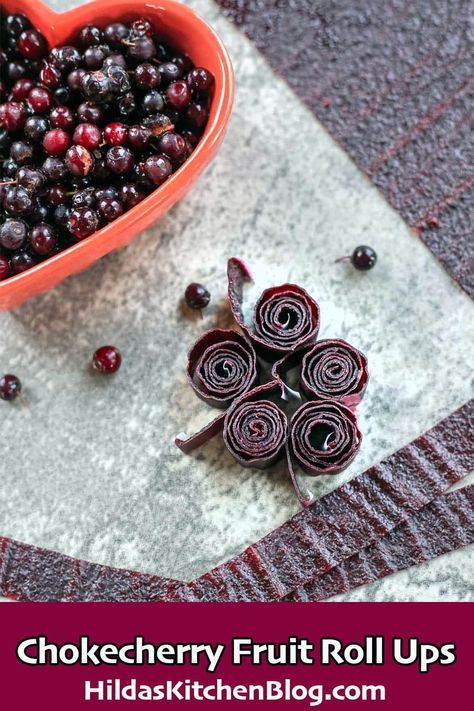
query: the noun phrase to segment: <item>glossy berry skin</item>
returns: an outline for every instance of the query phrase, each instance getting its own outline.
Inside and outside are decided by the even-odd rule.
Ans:
[[[40,256],[48,256],[53,253],[57,245],[57,234],[55,229],[51,225],[41,222],[34,226],[31,230],[29,240],[30,249],[36,254]]]
[[[38,114],[45,114],[51,109],[52,103],[52,96],[50,91],[43,87],[35,87],[28,93],[28,103],[34,112]]]
[[[0,247],[8,251],[14,251],[20,249],[25,244],[27,235],[27,224],[21,220],[9,218],[0,226]]]
[[[27,215],[32,211],[33,205],[32,195],[21,185],[10,186],[7,191],[4,198],[3,205],[6,211],[15,216],[22,216]]]
[[[7,278],[11,275],[11,271],[9,259],[4,255],[0,254],[0,281],[1,281]]]
[[[34,154],[34,149],[32,145],[24,141],[16,141],[12,143],[10,150],[10,157],[19,165],[24,165],[31,162]]]
[[[129,149],[122,146],[114,146],[107,151],[106,158],[106,164],[110,171],[115,174],[121,175],[130,171],[134,166],[134,158],[132,153]]]
[[[185,291],[184,298],[186,303],[191,309],[200,310],[206,307],[210,301],[210,293],[202,284],[196,283],[190,283]]]
[[[22,388],[21,382],[18,377],[12,374],[6,374],[0,378],[0,399],[7,401],[13,401],[20,395]]]
[[[29,29],[23,32],[22,32],[17,42],[17,48],[20,54],[31,60],[38,60],[45,56],[47,52],[47,42],[43,35],[38,31],[34,29]]]
[[[178,81],[170,83],[166,91],[166,100],[168,105],[178,110],[185,108],[191,102],[191,91],[188,85],[185,81]]]
[[[165,155],[156,154],[155,155],[149,156],[144,163],[143,170],[147,178],[156,186],[161,185],[171,174],[173,169],[170,161]]]
[[[51,64],[62,72],[68,71],[69,72],[78,67],[82,58],[80,52],[75,47],[68,45],[63,45],[65,46],[54,47],[49,54],[49,61]]]
[[[73,112],[70,107],[62,106],[52,108],[49,116],[50,122],[52,127],[56,128],[60,128],[67,131],[71,130],[76,124],[76,119]]]
[[[27,115],[26,108],[23,103],[11,101],[0,105],[0,122],[6,129],[10,133],[18,132],[22,129],[25,123]]]
[[[60,70],[56,68],[49,64],[45,64],[40,73],[40,80],[42,84],[46,87],[51,90],[57,89],[61,83],[61,74]]]
[[[104,197],[99,200],[97,205],[99,214],[102,219],[106,222],[111,222],[119,217],[123,214],[123,209],[122,204],[118,200],[111,197]]]
[[[17,172],[16,177],[18,184],[23,186],[25,188],[32,194],[38,193],[46,184],[46,177],[43,171],[27,166],[23,166]]]
[[[143,189],[138,185],[134,183],[128,182],[123,184],[120,188],[119,192],[119,196],[122,203],[126,209],[130,209],[136,205],[140,202],[145,198],[145,193]]]
[[[13,86],[11,91],[12,97],[15,101],[20,101],[25,100],[32,89],[34,88],[35,84],[33,80],[26,78],[22,78],[17,80]]]
[[[144,113],[149,114],[154,114],[162,112],[165,106],[165,100],[162,94],[159,91],[153,90],[145,94],[142,100],[141,104],[141,108]]]
[[[44,162],[42,166],[42,171],[47,177],[50,181],[54,182],[65,179],[68,173],[64,160],[60,158],[53,156],[49,156]]]
[[[43,116],[38,116],[34,115],[27,118],[24,125],[24,131],[26,138],[34,142],[41,142],[44,135],[49,129],[50,127],[49,121]]]
[[[102,108],[91,102],[84,102],[79,105],[76,113],[78,120],[82,122],[98,124],[102,122],[104,112]]]
[[[74,145],[66,151],[65,163],[68,170],[74,177],[82,177],[86,176],[90,173],[94,166],[95,159],[91,152],[81,145]]]
[[[29,254],[25,252],[20,252],[13,255],[10,262],[12,271],[15,275],[23,272],[31,268],[37,264],[36,260]]]
[[[372,269],[375,265],[377,260],[377,256],[375,251],[369,246],[361,245],[356,247],[351,257],[351,262],[353,266],[357,269],[362,271],[366,271]]]
[[[137,66],[135,70],[134,80],[136,85],[143,90],[150,90],[155,89],[161,84],[161,75],[156,65],[149,63],[144,63]]]
[[[69,134],[62,129],[58,128],[54,128],[46,133],[43,139],[43,147],[46,153],[52,156],[58,156],[64,154],[70,145],[70,139]]]
[[[103,34],[101,30],[97,27],[92,25],[88,25],[83,27],[80,31],[78,35],[78,40],[80,44],[84,49],[90,46],[100,44],[103,38]]]
[[[47,199],[49,204],[56,206],[67,203],[67,191],[66,187],[60,184],[57,184],[50,187],[47,192]]]
[[[112,122],[107,124],[104,130],[104,139],[106,143],[110,146],[121,146],[126,142],[127,138],[127,126],[120,122]]]
[[[74,144],[82,146],[90,150],[95,150],[100,146],[102,139],[102,135],[100,129],[95,124],[89,123],[80,123],[75,129],[73,135],[73,140]]]
[[[119,349],[110,345],[108,346],[103,346],[96,350],[93,356],[92,364],[94,369],[100,373],[109,375],[118,372],[122,362],[122,357]]]
[[[197,102],[193,102],[188,105],[186,112],[186,117],[189,123],[193,126],[199,129],[203,128],[207,122],[208,116],[208,112],[206,108],[203,104]]]
[[[127,138],[129,146],[135,151],[142,152],[147,148],[152,135],[152,131],[147,126],[141,125],[131,126],[128,130],[128,138]]]
[[[122,45],[122,41],[127,38],[129,33],[127,28],[125,24],[118,22],[113,23],[105,27],[104,33],[105,39],[111,46],[119,47]]]
[[[99,225],[99,220],[96,212],[88,208],[73,208],[67,218],[67,228],[76,238],[80,240],[90,235],[98,229]]]
[[[208,92],[212,87],[214,80],[212,73],[207,69],[200,67],[196,67],[190,71],[187,78],[190,88],[196,92]]]
[[[164,62],[159,65],[159,70],[163,81],[167,82],[171,82],[180,79],[182,75],[180,68],[173,62]]]
[[[5,24],[6,33],[12,37],[17,37],[23,32],[31,27],[31,23],[26,16],[19,14],[9,15],[6,19]]]
[[[152,39],[145,35],[133,39],[133,41],[128,45],[127,50],[128,56],[141,63],[146,62],[156,56],[156,48]]]
[[[173,163],[178,163],[185,159],[188,150],[187,145],[183,137],[178,134],[172,133],[166,133],[158,140],[158,146],[161,152],[167,156]]]
[[[78,208],[85,207],[94,209],[96,206],[96,197],[94,193],[93,189],[78,190],[72,197],[71,202],[73,208]]]

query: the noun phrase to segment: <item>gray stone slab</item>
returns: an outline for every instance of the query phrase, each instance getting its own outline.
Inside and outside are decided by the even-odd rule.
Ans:
[[[189,580],[236,553],[299,510],[283,465],[264,472],[240,469],[217,439],[192,457],[183,456],[172,443],[179,430],[194,431],[215,413],[195,397],[185,380],[186,351],[207,328],[230,323],[225,301],[227,257],[241,255],[253,268],[257,284],[248,297],[267,286],[289,280],[304,285],[319,302],[322,316],[321,337],[344,337],[368,355],[372,379],[361,407],[360,424],[365,437],[359,457],[343,475],[306,480],[318,497],[412,440],[474,395],[472,360],[474,306],[283,82],[277,79],[250,43],[225,21],[210,0],[196,0],[192,4],[217,27],[232,53],[237,77],[237,100],[228,135],[218,157],[193,191],[153,228],[140,235],[128,247],[10,313],[0,314],[0,370],[19,374],[31,407],[1,404],[2,454],[0,465],[0,534],[90,560]],[[466,550],[355,592],[340,599],[473,599],[473,552]],[[115,378],[92,376],[87,367],[93,349],[105,343],[114,343],[123,351],[124,365]],[[186,284],[196,279],[209,285],[213,301],[203,321],[183,315],[179,302]],[[371,243],[380,255],[372,273],[361,274],[333,261],[360,243]]]

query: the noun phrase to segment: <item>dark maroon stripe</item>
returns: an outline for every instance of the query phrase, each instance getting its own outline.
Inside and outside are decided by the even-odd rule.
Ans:
[[[43,549],[6,538],[0,537],[0,592],[3,596],[24,601],[132,601],[136,602],[153,600],[169,595],[177,583],[173,580],[156,576],[91,563],[75,559],[57,552]]]
[[[423,435],[385,460],[316,502],[238,556],[184,587],[177,587],[171,595],[172,599],[210,601],[261,601],[280,600],[316,577],[324,575],[352,556],[388,535],[398,526],[440,495],[474,468],[474,399]]]
[[[474,484],[463,489],[440,497],[426,506],[381,540],[345,561],[324,575],[316,578],[286,597],[283,601],[318,601],[327,599],[337,594],[344,593],[415,565],[428,561],[452,551],[474,543]]]
[[[357,3],[352,0],[300,0],[296,3],[277,0],[217,0],[227,16],[243,29],[265,55],[275,71],[285,78],[296,93],[325,125],[361,168],[373,181],[464,289],[474,298],[474,78],[472,74],[474,34],[470,2],[466,0],[367,0]]]

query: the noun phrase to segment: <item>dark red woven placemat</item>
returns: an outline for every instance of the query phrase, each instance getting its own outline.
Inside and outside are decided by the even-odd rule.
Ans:
[[[276,0],[217,0],[226,15],[242,28],[264,54],[275,71],[284,77],[295,92],[308,106],[405,219],[462,287],[474,298],[474,84],[473,67],[474,20],[470,0],[363,0],[299,0],[295,3]]]

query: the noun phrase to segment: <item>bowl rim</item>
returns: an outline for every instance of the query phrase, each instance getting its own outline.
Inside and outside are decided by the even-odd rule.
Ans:
[[[8,5],[22,5],[26,14],[28,5],[34,5],[34,15],[44,18],[40,25],[50,27],[55,31],[62,28],[71,17],[84,14],[88,9],[100,8],[101,11],[123,7],[125,13],[137,13],[153,10],[170,11],[178,18],[189,25],[197,25],[209,37],[209,44],[218,61],[219,73],[216,77],[216,89],[213,97],[209,119],[202,137],[190,157],[161,185],[136,206],[111,223],[103,227],[88,237],[39,263],[30,269],[0,281],[0,304],[7,301],[7,306],[0,306],[0,310],[12,308],[30,296],[49,289],[59,281],[75,273],[75,270],[67,267],[77,256],[103,252],[91,260],[91,264],[117,247],[106,248],[114,233],[127,226],[127,232],[132,232],[134,222],[146,220],[161,204],[169,207],[181,197],[189,183],[205,168],[223,137],[233,107],[235,90],[235,79],[231,59],[225,46],[216,31],[192,8],[174,0],[137,1],[123,0],[92,0],[67,10],[58,12],[40,0],[22,0],[10,3],[6,0],[3,4],[8,10]],[[48,286],[35,290],[33,285],[44,283],[48,276],[55,281]],[[12,305],[8,305],[9,298],[23,291],[23,296]],[[27,288],[28,283],[32,288]]]

